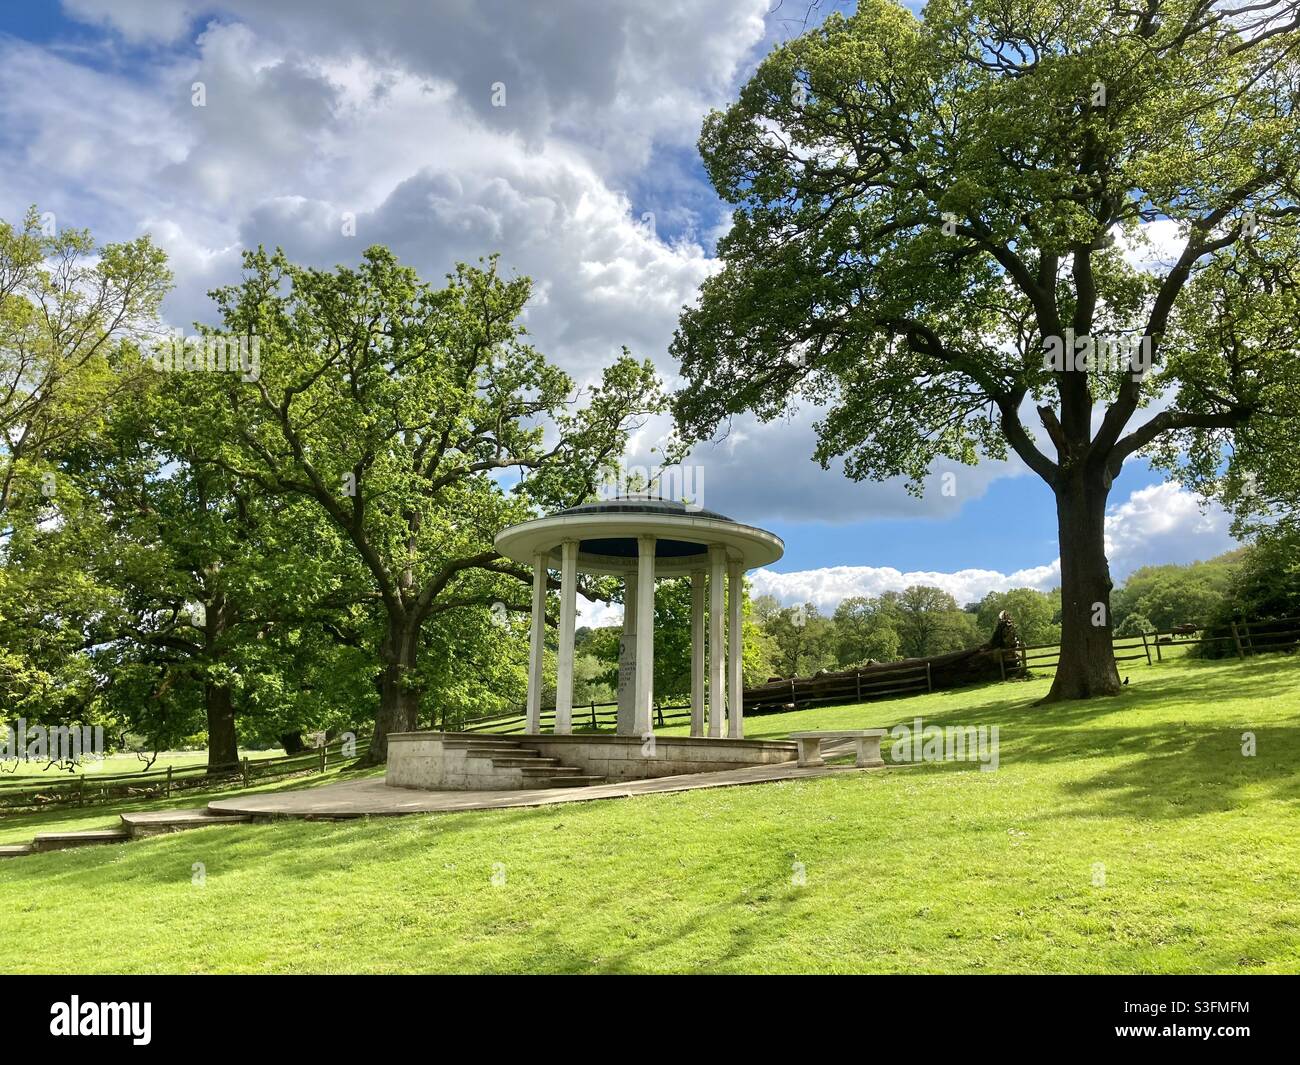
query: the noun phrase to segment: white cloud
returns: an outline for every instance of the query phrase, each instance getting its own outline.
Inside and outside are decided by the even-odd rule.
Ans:
[[[927,571],[901,571],[892,567],[840,566],[789,573],[777,573],[762,568],[750,574],[754,595],[771,594],[786,606],[810,601],[826,612],[833,611],[843,599],[858,596],[875,597],[886,591],[900,591],[912,585],[936,586],[950,593],[960,605],[980,599],[990,591],[1003,591],[1017,587],[1029,587],[1047,590],[1059,584],[1059,562],[1005,574],[993,570],[967,569],[951,572]]]
[[[1220,555],[1236,546],[1228,530],[1230,517],[1215,503],[1204,507],[1199,498],[1174,483],[1163,483],[1136,490],[1125,501],[1112,507],[1106,518],[1106,544],[1113,577],[1119,582],[1135,569],[1147,565],[1190,562]],[[839,566],[784,573],[759,568],[751,574],[754,595],[771,594],[786,606],[808,601],[831,613],[842,599],[854,596],[872,596],[918,584],[937,586],[951,593],[960,605],[977,600],[989,592],[1024,586],[1046,591],[1060,584],[1060,560],[1008,573],[984,569],[903,572],[891,567]]]
[[[1186,246],[1187,238],[1180,230],[1179,223],[1171,219],[1158,219],[1140,225],[1131,236],[1117,226],[1112,232],[1117,240],[1124,259],[1132,268],[1160,273],[1166,272],[1176,264]]]
[[[590,601],[580,595],[577,600],[577,626],[598,628],[622,624],[623,608],[621,604],[609,604],[599,601]]]
[[[1232,549],[1236,544],[1230,533],[1230,516],[1216,503],[1205,504],[1196,496],[1171,481],[1152,485],[1132,492],[1126,501],[1111,508],[1105,524],[1107,554],[1117,577],[1145,565],[1183,563],[1212,557]]]
[[[764,38],[768,0],[716,0],[708,5],[686,0],[610,4],[602,0],[568,0],[564,5],[519,3],[514,0],[449,0],[420,4],[360,4],[350,0],[106,0],[67,0],[65,7],[73,15],[117,30],[129,39],[176,42],[195,19],[238,21],[268,43],[327,59],[361,59],[392,72],[452,85],[461,109],[500,128],[519,132],[535,146],[556,135],[580,141],[611,166],[640,167],[656,142],[693,143],[701,115],[730,88],[740,64]],[[493,85],[505,85],[506,107],[493,107]]]
[[[740,63],[789,27],[763,22],[766,0],[629,5],[577,4],[571,20],[537,20],[531,8],[466,3],[394,14],[382,7],[290,0],[273,8],[246,0],[160,6],[143,0],[75,0],[68,11],[153,45],[148,61],[125,72],[113,64],[93,66],[15,40],[0,42],[0,127],[24,165],[0,172],[0,216],[11,217],[35,200],[57,211],[61,225],[89,226],[104,240],[150,232],[169,253],[177,287],[164,308],[173,326],[212,320],[208,290],[235,279],[244,247],[282,244],[294,259],[325,267],[352,261],[371,243],[385,243],[428,278],[436,280],[456,262],[500,251],[503,269],[532,275],[536,291],[526,319],[536,346],[585,384],[625,346],[672,375],[667,349],[680,311],[718,264],[711,247],[728,218],[710,205],[697,220],[681,201],[715,203],[701,175],[682,168],[705,111],[730,97]],[[909,496],[900,482],[855,484],[813,463],[812,410],[766,426],[740,417],[729,439],[701,447],[692,460],[706,466],[706,505],[745,520],[859,520],[872,516],[949,516],[999,477],[1024,472],[1017,462],[955,468],[957,495]],[[671,186],[654,232],[622,189],[648,171]],[[491,108],[486,90],[500,64],[510,66],[506,109]],[[191,85],[204,82],[207,106],[191,106]],[[662,419],[646,428],[647,448],[668,429]],[[356,237],[340,231],[345,212],[356,216]]]
[[[0,141],[13,165],[0,169],[0,217],[14,218],[33,201],[57,213],[60,225],[89,226],[102,239],[125,239],[147,230],[168,251],[178,284],[165,309],[173,326],[212,320],[208,289],[235,279],[241,249],[282,243],[294,258],[322,266],[354,261],[369,243],[385,243],[435,281],[456,261],[500,251],[504,270],[531,274],[536,285],[526,322],[539,349],[586,383],[625,345],[672,374],[666,351],[681,308],[718,264],[711,247],[729,221],[688,159],[704,113],[733,95],[738,74],[758,51],[798,30],[781,15],[765,18],[770,0],[670,0],[612,5],[600,0],[576,0],[563,11],[496,0],[449,0],[437,5],[359,5],[350,0],[65,0],[65,10],[141,45],[137,62],[100,61],[0,37]],[[999,478],[1026,473],[1020,461],[936,468],[955,473],[955,496],[932,489],[918,501],[899,482],[855,483],[814,463],[813,410],[785,421],[763,424],[737,417],[731,437],[699,448],[691,460],[705,467],[704,505],[745,521],[854,522],[874,517],[951,517]],[[655,233],[623,190],[649,173],[672,189]],[[666,423],[649,424],[630,461],[642,462]],[[505,81],[508,106],[492,108],[490,86]],[[356,215],[357,236],[344,237],[340,228],[344,211]],[[192,82],[206,84],[206,107],[191,106]],[[698,238],[664,239],[665,232],[698,233]],[[1118,545],[1137,558],[1142,544]]]

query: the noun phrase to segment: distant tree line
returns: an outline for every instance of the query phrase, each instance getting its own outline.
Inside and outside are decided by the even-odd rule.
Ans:
[[[989,640],[1001,612],[1008,611],[1025,646],[1057,645],[1061,638],[1061,591],[1024,588],[990,592],[976,602],[959,605],[954,597],[936,586],[916,585],[900,591],[844,598],[830,614],[811,602],[784,607],[772,594],[745,599],[744,668],[747,684],[910,658],[929,657],[978,646]],[[1258,536],[1255,542],[1208,561],[1140,567],[1112,595],[1116,637],[1169,632],[1176,626],[1194,624],[1208,631],[1228,630],[1231,619],[1261,620],[1300,616],[1300,539],[1285,526]],[[690,700],[689,585],[685,580],[661,581],[656,594],[656,701],[662,705]],[[576,643],[575,698],[578,703],[614,701],[617,694],[617,666],[620,626],[579,629]],[[1233,653],[1227,646],[1210,645],[1202,652],[1209,655]]]

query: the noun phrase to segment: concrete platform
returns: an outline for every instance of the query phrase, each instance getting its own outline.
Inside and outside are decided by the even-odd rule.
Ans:
[[[515,792],[536,787],[560,786],[559,776],[570,776],[565,786],[589,786],[774,765],[796,760],[796,744],[786,741],[670,736],[655,736],[652,745],[635,736],[603,734],[520,734],[508,736],[428,731],[390,734],[386,780],[389,786],[438,791],[458,790]]]
[[[792,761],[771,765],[749,766],[739,769],[636,780],[578,788],[531,788],[514,791],[427,791],[387,786],[381,778],[367,778],[297,791],[254,795],[212,801],[207,808],[215,814],[249,814],[256,820],[278,818],[335,819],[537,806],[793,780],[878,771],[848,766],[799,767]]]

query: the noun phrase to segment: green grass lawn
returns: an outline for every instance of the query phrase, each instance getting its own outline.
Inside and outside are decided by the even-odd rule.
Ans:
[[[1036,709],[1045,679],[881,703],[752,718],[747,735],[776,738],[796,728],[889,726],[919,716],[940,724],[999,725],[1002,751],[996,773],[965,763],[927,764],[813,780],[549,807],[329,824],[296,822],[208,829],[116,846],[0,861],[0,971],[187,972],[631,971],[1012,972],[1297,972],[1300,963],[1300,659],[1131,664],[1132,685],[1119,698]],[[1259,753],[1242,757],[1242,732],[1254,732]]]

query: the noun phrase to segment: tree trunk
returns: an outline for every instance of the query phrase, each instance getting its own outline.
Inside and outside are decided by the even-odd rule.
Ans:
[[[1105,552],[1104,523],[1109,484],[1103,476],[1083,471],[1064,478],[1056,489],[1061,570],[1062,614],[1061,652],[1053,684],[1043,702],[1116,694],[1121,689],[1112,646],[1110,595],[1113,585]]]
[[[231,687],[208,680],[205,683],[205,699],[207,719],[208,749],[208,772],[212,773],[220,769],[229,770],[231,766],[239,761],[238,743]]]
[[[218,588],[200,599],[203,607],[202,637],[203,641],[202,664],[206,667],[203,682],[207,724],[208,773],[227,771],[240,761],[232,690],[227,680],[213,680],[210,671],[221,665],[226,652],[224,637],[229,627],[230,620],[225,594]],[[204,587],[210,587],[209,581],[216,585],[218,566],[205,571]]]
[[[378,765],[386,762],[389,733],[417,730],[420,693],[415,684],[415,671],[420,629],[407,618],[389,619],[388,631],[381,648],[382,669],[379,677],[380,701],[371,745],[362,765]]]

